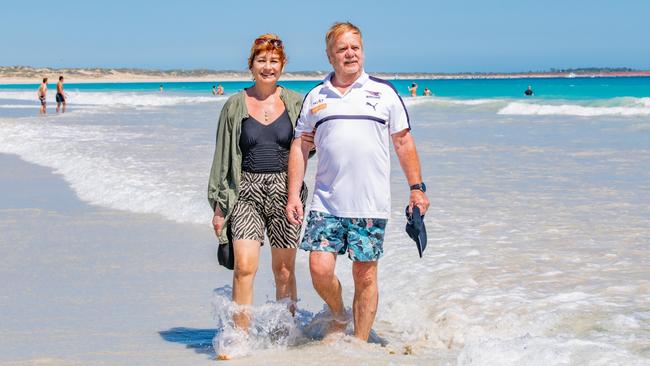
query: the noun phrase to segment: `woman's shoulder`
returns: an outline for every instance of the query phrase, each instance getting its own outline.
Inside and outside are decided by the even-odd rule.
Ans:
[[[244,91],[240,91],[230,96],[226,101],[224,105],[224,107],[228,106],[230,107],[231,106],[240,104],[244,102]]]
[[[285,100],[290,103],[298,103],[296,102],[302,103],[303,99],[302,95],[292,90],[285,87],[282,87],[282,93],[284,97]]]
[[[222,110],[230,114],[238,112],[236,111],[241,111],[245,103],[244,95],[244,91],[242,91],[237,93],[230,96],[223,105]]]

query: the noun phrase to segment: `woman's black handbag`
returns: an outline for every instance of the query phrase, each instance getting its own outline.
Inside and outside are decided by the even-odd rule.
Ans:
[[[226,228],[227,239],[228,239],[227,243],[221,244],[218,245],[218,249],[217,253],[218,263],[222,266],[230,270],[234,270],[234,259],[233,242],[229,222]]]

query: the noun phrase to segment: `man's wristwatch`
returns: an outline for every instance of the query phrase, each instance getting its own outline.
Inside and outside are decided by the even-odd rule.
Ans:
[[[419,190],[423,192],[426,192],[426,186],[424,182],[420,182],[422,183],[415,184],[410,186],[410,190]]]

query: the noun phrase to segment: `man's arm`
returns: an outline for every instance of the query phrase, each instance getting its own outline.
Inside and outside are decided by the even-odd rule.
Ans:
[[[409,185],[417,184],[422,182],[421,169],[418,155],[412,135],[407,128],[391,135],[395,150]],[[422,214],[426,212],[429,206],[429,201],[425,193],[418,189],[410,191],[409,204],[411,210],[414,204],[419,207]]]
[[[302,135],[293,140],[290,150],[288,162],[288,198],[285,213],[289,222],[293,224],[300,225],[302,222],[304,214],[300,195],[309,153],[312,144],[307,141],[303,141]]]

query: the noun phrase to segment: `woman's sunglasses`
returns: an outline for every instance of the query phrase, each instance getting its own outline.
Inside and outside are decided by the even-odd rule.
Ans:
[[[255,44],[258,45],[269,44],[277,48],[281,48],[283,44],[281,40],[279,39],[271,39],[263,38],[259,38],[255,40]]]

